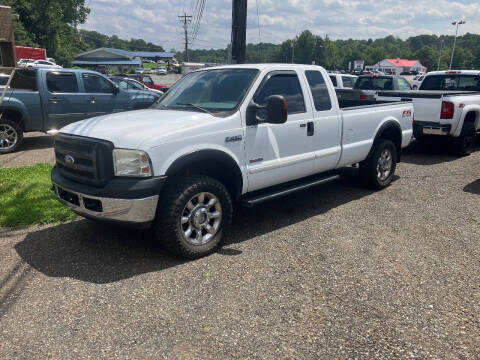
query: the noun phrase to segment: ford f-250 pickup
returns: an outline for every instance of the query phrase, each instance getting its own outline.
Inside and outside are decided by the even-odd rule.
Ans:
[[[40,68],[35,70],[17,70],[9,88],[5,90],[5,95],[0,106],[0,154],[13,152],[21,146],[24,132],[41,131],[46,132],[83,119],[109,113],[130,110],[148,108],[160,97],[150,91],[127,91],[122,89],[101,74],[92,71],[73,69],[46,69]]]
[[[208,254],[217,248],[231,220],[234,200],[249,206],[338,179],[333,170],[359,163],[359,173],[364,182],[373,188],[382,189],[390,184],[403,147],[409,144],[412,134],[413,107],[411,102],[357,106],[358,102],[338,101],[327,72],[322,67],[310,65],[261,64],[225,66],[191,72],[182,79],[150,109],[103,116],[65,126],[55,138],[56,164],[51,174],[54,191],[58,199],[77,213],[87,218],[153,226],[159,239],[168,250],[183,257],[194,258]]]
[[[429,72],[424,79],[418,91],[398,92],[378,92],[376,99],[389,101],[398,100],[413,100],[415,116],[414,127],[414,134],[417,141],[422,141],[426,138],[448,138],[450,148],[456,155],[467,155],[473,150],[480,127],[480,71],[464,70],[448,70],[444,71]]]

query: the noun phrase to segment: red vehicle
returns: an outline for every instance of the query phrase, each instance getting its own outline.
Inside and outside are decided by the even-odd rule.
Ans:
[[[165,85],[155,84],[152,79],[150,75],[138,74],[128,74],[127,77],[134,79],[140,82],[149,88],[155,89],[158,90],[165,90],[166,86]]]

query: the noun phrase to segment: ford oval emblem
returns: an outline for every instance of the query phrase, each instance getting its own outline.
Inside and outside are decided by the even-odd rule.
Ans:
[[[75,160],[73,156],[69,155],[65,155],[64,159],[67,164],[72,165],[74,164]]]

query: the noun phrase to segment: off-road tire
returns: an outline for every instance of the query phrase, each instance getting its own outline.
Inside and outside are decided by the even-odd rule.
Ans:
[[[454,154],[461,156],[469,155],[473,150],[473,148],[476,142],[476,132],[474,124],[470,122],[464,122],[459,138],[452,138],[452,149]]]
[[[362,183],[367,187],[379,190],[387,187],[392,182],[396,167],[397,159],[397,150],[395,145],[392,141],[385,139],[379,139],[374,145],[373,151],[367,159],[360,163],[359,173]],[[379,174],[379,164],[380,158],[385,151],[389,152],[391,159],[390,171],[387,177],[383,180]]]
[[[182,178],[177,181],[173,180],[164,188],[160,197],[156,218],[154,222],[153,227],[157,237],[165,248],[174,255],[189,259],[193,259],[205,256],[213,252],[221,245],[223,232],[227,230],[231,222],[233,211],[233,205],[231,197],[225,186],[217,180],[207,176],[199,175],[193,175]],[[219,200],[221,207],[221,221],[216,233],[207,243],[199,245],[195,245],[186,240],[182,226],[181,220],[188,202],[199,193],[211,193]]]
[[[9,127],[15,131],[16,135],[16,142],[14,146],[10,148],[10,146],[7,150],[6,148],[2,148],[2,144],[0,143],[0,150],[0,154],[5,154],[15,152],[21,145],[23,141],[23,131],[21,127],[17,122],[4,118],[2,114],[0,114],[0,132],[5,128]],[[3,140],[0,137],[0,142]]]

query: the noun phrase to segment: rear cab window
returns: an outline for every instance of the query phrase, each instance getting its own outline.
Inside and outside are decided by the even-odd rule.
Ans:
[[[368,77],[362,77],[358,78],[355,84],[354,88],[364,90],[393,90],[393,77],[384,77],[380,76],[376,77],[372,76],[372,77],[366,76]]]
[[[78,93],[79,91],[76,74],[69,72],[48,72],[46,76],[47,84],[47,88],[49,92],[54,93]]]
[[[304,72],[311,91],[316,111],[322,111],[329,110],[332,108],[330,96],[329,92],[322,74],[320,71],[312,70],[308,70]]]
[[[430,75],[426,76],[421,85],[420,90],[448,90],[471,91],[480,91],[480,76],[472,74],[473,75],[454,75],[447,74],[443,75]]]
[[[329,76],[335,88],[337,85],[337,80],[335,75],[331,75]]]

